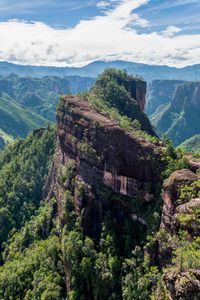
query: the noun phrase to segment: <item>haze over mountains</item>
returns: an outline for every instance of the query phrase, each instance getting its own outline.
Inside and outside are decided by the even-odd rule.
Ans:
[[[199,122],[200,118],[200,81],[189,81],[167,80],[155,80],[150,84],[149,89],[148,101],[147,103],[146,112],[150,118],[151,121],[160,136],[164,134],[177,146],[195,135],[200,134],[200,126]],[[198,149],[198,139],[193,139],[186,147],[188,151],[191,144],[191,149]]]
[[[199,125],[199,93],[194,91],[199,87],[198,80],[200,77],[200,65],[196,65],[180,69],[163,66],[156,66],[120,61],[107,62],[98,61],[81,68],[67,68],[47,67],[25,66],[12,64],[4,62],[0,62],[0,83],[1,101],[8,101],[9,113],[15,113],[14,104],[18,106],[18,111],[25,115],[33,113],[35,122],[34,124],[29,122],[27,118],[23,116],[23,120],[22,124],[17,126],[11,127],[15,124],[14,115],[10,116],[10,124],[8,127],[8,120],[3,117],[1,107],[1,146],[14,137],[18,135],[24,137],[31,130],[37,127],[37,124],[41,124],[41,116],[44,124],[55,121],[55,114],[60,95],[68,93],[79,93],[90,89],[94,83],[96,77],[103,70],[109,67],[121,69],[127,69],[129,73],[144,77],[148,83],[148,90],[146,112],[159,135],[165,134],[177,146],[196,134],[200,134]],[[183,88],[180,96],[176,91],[177,87],[186,83],[188,81],[188,88]],[[20,129],[21,126],[30,130]],[[198,145],[191,148],[197,149]],[[187,101],[182,98],[187,97]],[[38,115],[38,121],[35,120]],[[27,122],[23,123],[26,119]]]
[[[74,75],[85,77],[97,77],[101,73],[107,68],[125,69],[131,74],[138,74],[142,76],[147,82],[151,82],[155,79],[168,79],[191,80],[200,80],[200,64],[189,66],[182,68],[169,67],[169,66],[152,65],[123,61],[95,61],[85,66],[80,68],[74,67],[48,67],[40,66],[20,65],[4,62],[0,62],[0,75],[6,76],[12,73],[16,74],[20,76],[31,76],[35,77],[52,76],[58,76],[62,77]]]
[[[200,59],[200,0],[37,0],[33,1],[19,0],[0,0],[0,300],[200,300]]]

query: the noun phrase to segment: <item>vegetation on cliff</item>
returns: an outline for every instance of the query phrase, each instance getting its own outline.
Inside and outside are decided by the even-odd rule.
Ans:
[[[140,108],[140,103],[130,95],[130,81],[133,85],[133,95],[135,90],[134,84],[142,79],[129,77],[124,71],[107,70],[98,79],[91,92],[83,95],[89,103],[75,97],[68,101],[63,97],[58,108],[57,148],[56,146],[56,130],[52,127],[36,130],[24,140],[19,140],[5,148],[0,154],[0,240],[1,244],[0,289],[0,299],[49,300],[105,300],[130,300],[167,299],[170,291],[167,281],[175,267],[176,272],[187,272],[188,268],[199,269],[199,208],[194,210],[189,216],[183,209],[176,219],[181,230],[170,234],[166,228],[160,229],[162,207],[161,196],[162,182],[176,170],[190,167],[181,150],[175,150],[170,142],[160,142],[155,136],[151,137],[154,144],[146,140],[140,128],[154,134],[147,118]],[[199,196],[199,181],[195,180],[190,184],[183,185],[176,202],[182,205]],[[191,228],[195,228],[197,235],[191,236]],[[167,256],[170,260],[168,266],[163,263]],[[165,253],[171,248],[170,257]],[[192,173],[191,177],[195,179],[199,177]],[[182,171],[186,175],[191,171]],[[113,122],[116,117],[119,123]],[[170,191],[175,192],[173,186]]]
[[[92,88],[89,93],[84,93],[83,98],[91,103],[94,108],[98,111],[102,112],[108,115],[112,119],[120,123],[120,125],[126,129],[134,131],[135,130],[141,130],[146,132],[151,135],[155,136],[155,134],[147,116],[145,114],[140,108],[140,104],[144,105],[142,102],[146,95],[146,84],[141,78],[128,75],[126,71],[111,69],[107,69],[97,78],[96,82]],[[139,95],[137,95],[137,91],[140,87],[140,93],[141,99],[139,99]]]
[[[2,243],[7,240],[8,236],[25,225],[26,221],[30,219],[37,209],[39,207],[42,196],[42,190],[50,165],[54,151],[55,139],[55,128],[49,128],[47,129],[39,129],[31,134],[25,141],[19,140],[12,144],[7,146],[4,151],[0,152],[0,203],[1,209],[0,208],[1,221],[0,238],[1,250],[2,248]]]

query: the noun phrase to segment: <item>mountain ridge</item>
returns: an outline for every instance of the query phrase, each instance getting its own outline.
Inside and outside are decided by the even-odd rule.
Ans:
[[[63,67],[43,66],[39,66],[21,65],[5,62],[0,62],[0,75],[8,75],[12,73],[23,76],[31,73],[33,76],[40,77],[47,75],[66,76],[73,75],[77,75],[83,77],[97,77],[101,73],[107,68],[114,68],[127,69],[128,73],[139,74],[145,78],[149,82],[155,79],[163,79],[200,80],[200,64],[191,65],[184,67],[180,68],[167,66],[163,65],[152,65],[140,63],[119,60],[117,61],[95,61],[88,64],[82,67]]]

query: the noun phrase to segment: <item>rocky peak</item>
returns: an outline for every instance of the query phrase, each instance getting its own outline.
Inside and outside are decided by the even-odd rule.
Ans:
[[[161,175],[162,165],[159,163],[161,154],[161,149],[143,138],[138,138],[134,137],[106,116],[94,110],[89,103],[76,96],[63,96],[61,102],[57,115],[58,125],[58,147],[54,164],[46,190],[51,186],[51,191],[49,196],[55,196],[59,205],[58,211],[62,211],[62,200],[65,189],[69,189],[73,192],[74,203],[77,213],[84,211],[82,218],[86,232],[90,235],[98,235],[102,217],[106,212],[106,207],[110,206],[109,198],[113,193],[122,197],[134,198],[139,197],[147,205],[157,200],[155,196],[158,185],[161,179]],[[59,168],[66,168],[70,162],[73,162],[76,170],[74,175],[75,181],[73,185],[67,183],[63,189],[58,179]],[[122,201],[121,212],[125,211],[121,214],[127,214],[128,219],[132,214],[135,216],[135,211],[128,208],[128,203]],[[84,188],[84,193],[80,195],[79,186]],[[103,190],[108,191],[102,195]],[[138,217],[136,221],[141,219]]]

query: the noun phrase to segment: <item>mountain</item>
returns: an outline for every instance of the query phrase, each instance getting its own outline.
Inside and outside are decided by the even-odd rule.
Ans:
[[[78,76],[87,77],[96,77],[106,69],[109,68],[126,69],[131,74],[140,74],[146,81],[150,82],[156,79],[166,79],[189,80],[200,80],[200,64],[189,66],[182,68],[169,67],[167,66],[151,65],[139,63],[123,61],[96,61],[82,67],[50,67],[38,66],[20,65],[4,62],[0,62],[0,75],[4,76],[8,76],[12,73],[16,74],[20,76],[31,76],[35,77],[54,76],[62,77],[74,75]]]
[[[176,80],[154,80],[153,82],[148,85],[148,90],[147,103],[145,108],[145,112],[150,116],[161,106],[163,107],[171,102],[175,89],[178,84],[184,83],[184,81]]]
[[[200,133],[199,119],[200,117],[200,82],[188,82],[166,81],[154,81],[151,86],[151,90],[149,93],[148,107],[147,111],[150,113],[149,116],[152,123],[155,127],[157,131],[160,135],[164,134],[177,146],[184,141],[195,135]]]
[[[48,121],[40,116],[23,107],[19,104],[7,94],[2,92],[0,92],[0,121],[1,137],[5,140],[9,140],[8,136],[11,136],[12,138],[16,138],[20,136],[25,137],[30,131],[39,127],[47,126],[48,122]]]
[[[188,152],[199,153],[200,153],[200,135],[195,135],[190,138],[186,140],[178,146],[180,147],[178,148],[181,148]]]
[[[144,111],[144,97],[146,93],[146,83],[142,80],[128,75],[125,71],[107,70],[98,79],[91,91],[82,95],[66,95],[61,97],[57,110],[57,126],[34,130],[25,140],[19,140],[0,151],[0,299],[27,299],[58,300],[71,299],[75,300],[112,299],[134,300],[167,299],[177,300],[198,299],[200,290],[199,261],[200,250],[199,241],[200,232],[199,207],[200,179],[199,174],[200,162],[197,158],[195,166],[180,150],[175,150],[171,144],[166,144],[157,138],[145,118]]]
[[[42,78],[22,77],[12,74],[5,77],[0,77],[1,108],[0,109],[0,148],[2,148],[6,143],[19,136],[24,137],[28,134],[30,130],[43,126],[50,122],[55,122],[56,109],[60,95],[73,92],[74,93],[82,92],[91,87],[94,81],[92,78],[84,78],[76,76],[72,76],[65,78],[61,78],[53,76],[47,76]]]
[[[20,77],[16,75],[12,74],[7,77],[0,78],[0,92],[4,92],[14,99],[20,104],[32,111],[51,121],[55,121],[55,113],[59,98],[59,96],[68,93],[76,93],[81,92],[92,86],[93,80],[89,78],[71,77],[66,79],[53,76],[47,76],[42,78],[26,77]]]

